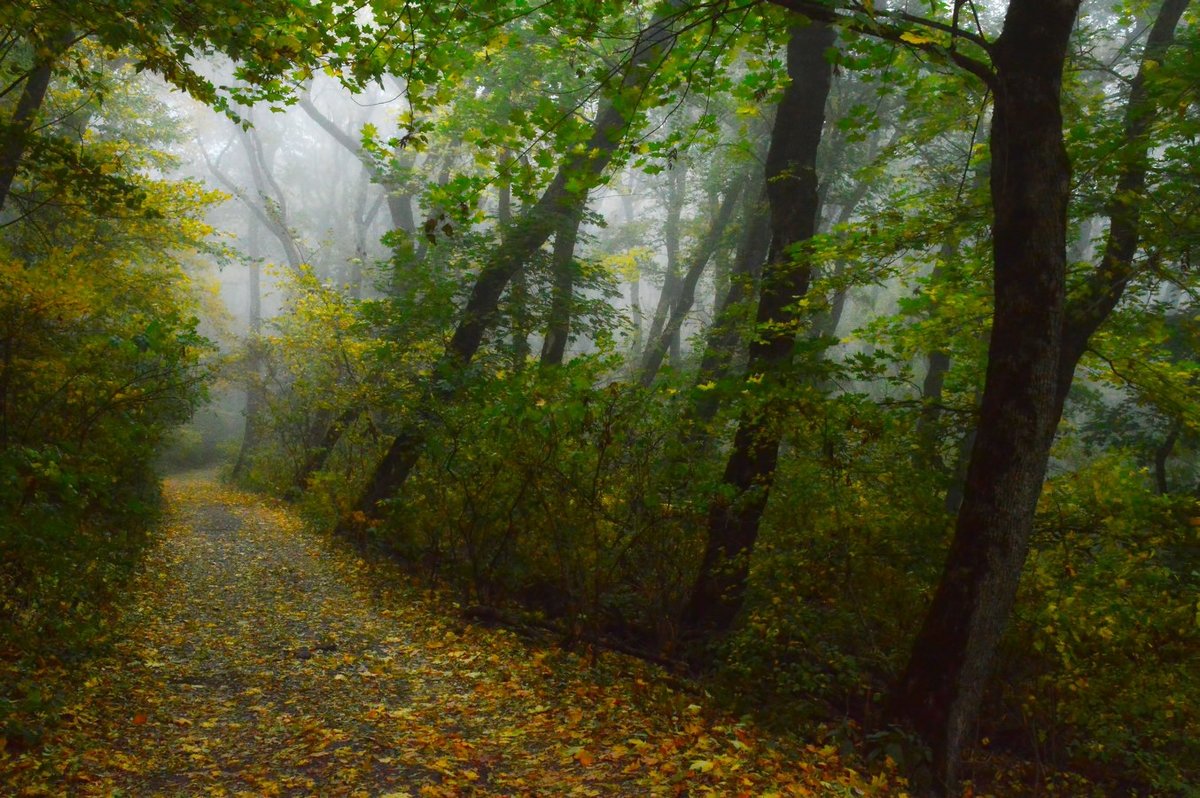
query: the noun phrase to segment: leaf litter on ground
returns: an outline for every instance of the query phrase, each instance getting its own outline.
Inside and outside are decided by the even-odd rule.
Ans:
[[[505,630],[468,624],[446,610],[445,602],[381,563],[362,560],[345,543],[312,533],[287,507],[222,486],[205,474],[168,479],[165,488],[168,509],[159,538],[127,593],[120,633],[108,652],[80,665],[57,725],[36,748],[0,747],[0,792],[13,795],[398,796],[523,795],[903,796],[903,781],[892,772],[866,774],[842,761],[836,748],[771,736],[670,685],[653,666],[619,654],[587,658],[553,647],[539,648]]]

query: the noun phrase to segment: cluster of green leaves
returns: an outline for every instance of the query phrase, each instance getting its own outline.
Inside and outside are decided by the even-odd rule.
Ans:
[[[713,483],[710,464],[680,461],[665,469],[675,442],[668,421],[672,409],[659,393],[602,378],[615,364],[604,357],[584,357],[553,371],[500,372],[474,387],[469,398],[446,412],[419,474],[395,503],[404,509],[375,532],[385,544],[461,586],[470,601],[501,605],[519,600],[579,631],[633,633],[661,644],[674,642],[670,624],[676,617],[699,552],[694,531],[705,509],[698,486]]]

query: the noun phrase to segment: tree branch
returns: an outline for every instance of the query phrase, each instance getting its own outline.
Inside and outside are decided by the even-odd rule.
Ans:
[[[951,47],[932,41],[915,41],[911,31],[897,25],[875,22],[868,24],[851,16],[841,13],[835,8],[813,0],[766,0],[771,4],[790,10],[815,21],[822,22],[865,35],[896,43],[949,59],[961,68],[980,78],[990,88],[994,88],[996,78],[991,66],[982,60],[963,54],[952,46],[956,38],[971,42],[990,54],[992,44],[981,35],[964,30],[953,25],[897,11],[881,11],[872,16],[876,20],[881,17],[895,20],[928,29],[951,34]]]

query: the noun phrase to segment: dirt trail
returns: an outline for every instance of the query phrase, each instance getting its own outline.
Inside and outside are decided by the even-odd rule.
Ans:
[[[310,534],[287,509],[225,488],[202,475],[167,480],[164,532],[130,589],[122,636],[110,656],[85,663],[61,729],[39,750],[0,753],[0,795],[350,795],[354,796],[483,795],[835,795],[898,794],[840,765],[831,748],[789,749],[656,684],[653,673],[636,662],[604,657],[596,668],[560,651],[531,649],[508,633],[465,625],[393,574],[378,574],[339,543]]]

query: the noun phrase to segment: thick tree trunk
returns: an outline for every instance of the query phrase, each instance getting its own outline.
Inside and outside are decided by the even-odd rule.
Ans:
[[[1079,0],[1015,0],[1010,4],[1002,35],[993,47],[995,108],[992,138],[992,176],[995,306],[988,367],[977,430],[955,534],[943,576],[891,702],[894,713],[912,725],[932,745],[941,788],[947,792],[955,790],[960,753],[977,718],[982,693],[1016,593],[1053,438],[1076,365],[1090,337],[1115,306],[1131,274],[1138,238],[1138,200],[1145,187],[1146,133],[1154,116],[1143,81],[1147,60],[1157,60],[1168,45],[1188,0],[1166,0],[1153,27],[1139,71],[1132,85],[1125,132],[1132,155],[1118,181],[1104,257],[1086,291],[1066,306],[1066,227],[1070,169],[1062,140],[1060,102],[1061,74]]]
[[[700,278],[717,249],[734,209],[742,195],[743,181],[739,180],[726,189],[724,199],[714,213],[708,232],[692,255],[691,261],[678,286],[674,303],[670,310],[670,317],[657,340],[651,340],[643,356],[640,383],[647,388],[652,384],[665,357],[673,343],[678,341],[684,319],[694,305],[696,288]]]
[[[511,278],[562,224],[578,201],[578,194],[598,184],[633,120],[651,62],[659,60],[672,36],[669,14],[658,18],[639,36],[616,92],[622,96],[617,103],[605,98],[597,114],[590,141],[564,163],[537,203],[523,211],[482,269],[474,285],[456,329],[440,361],[425,401],[429,404],[419,409],[404,423],[371,478],[356,508],[367,517],[375,513],[377,504],[400,489],[419,458],[432,420],[431,408],[455,400],[463,372],[470,363],[494,321],[500,297]]]
[[[953,541],[944,573],[893,698],[892,711],[911,724],[934,749],[936,776],[943,791],[955,790],[960,753],[976,720],[984,686],[1016,592],[1061,405],[1056,400],[1066,283],[1065,255],[1070,166],[1063,143],[1060,95],[1067,46],[1079,4],[1078,0],[1012,0],[1002,34],[993,47],[995,111],[991,138],[995,306],[980,418]]]
[[[835,41],[834,29],[816,21],[793,29],[787,52],[790,83],[778,110],[766,167],[766,175],[773,236],[768,264],[764,272],[757,315],[760,336],[751,343],[748,372],[762,376],[766,389],[780,385],[785,380],[796,341],[798,317],[794,304],[807,292],[811,277],[811,262],[795,247],[811,238],[816,230],[818,205],[816,159],[833,71],[825,53]],[[743,601],[751,554],[776,467],[780,435],[769,421],[770,406],[743,413],[722,480],[729,493],[714,499],[709,512],[706,547],[700,571],[682,619],[684,627],[693,635],[712,635],[729,630]]]

